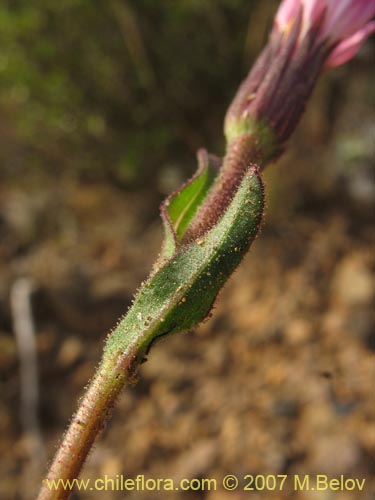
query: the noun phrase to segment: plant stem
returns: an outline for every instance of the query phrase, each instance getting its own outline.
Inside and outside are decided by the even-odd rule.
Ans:
[[[236,181],[218,182],[218,190],[227,194],[220,208],[219,198],[214,198],[222,212],[218,221],[207,218],[203,239],[182,247],[146,280],[138,292],[130,309],[107,339],[103,359],[65,435],[42,487],[38,500],[64,500],[68,498],[94,441],[105,424],[121,390],[132,377],[155,340],[163,336],[190,330],[209,316],[219,291],[239,264],[259,231],[264,205],[263,185],[257,168],[251,165],[259,151],[252,142],[248,148],[244,140],[233,141],[233,147],[227,155],[227,165]],[[230,196],[226,189],[229,185],[234,192]]]
[[[135,372],[134,353],[130,350],[118,357],[104,357],[94,377],[91,382],[67,431],[52,463],[47,477],[44,481],[37,500],[63,500],[68,499],[73,488],[64,486],[64,482],[77,478],[94,441],[106,423],[117,397],[124,386]],[[55,481],[56,489],[51,481]]]
[[[247,169],[251,166],[260,165],[265,155],[262,150],[262,146],[259,139],[256,134],[248,133],[244,133],[233,140],[228,146],[227,153],[223,162],[223,166],[206,198],[198,210],[197,214],[188,228],[184,236],[184,241],[187,242],[202,236],[204,233],[215,225],[221,217],[230,203]]]

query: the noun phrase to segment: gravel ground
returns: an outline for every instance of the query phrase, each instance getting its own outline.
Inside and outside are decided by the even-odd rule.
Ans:
[[[375,487],[371,472],[375,450],[374,409],[374,282],[373,277],[375,230],[371,220],[374,187],[369,167],[373,157],[369,111],[361,99],[343,108],[334,130],[330,130],[329,120],[323,115],[325,94],[324,85],[317,94],[286,159],[267,173],[268,211],[262,234],[217,301],[213,318],[193,332],[159,342],[140,371],[138,381],[124,391],[110,421],[87,461],[83,477],[89,478],[144,475],[149,478],[217,478],[218,490],[202,492],[76,492],[74,499],[177,499],[240,500],[245,498],[368,500]],[[32,500],[45,471],[45,457],[51,459],[58,440],[76,405],[76,401],[97,365],[106,333],[130,304],[132,293],[146,275],[161,243],[160,222],[154,218],[158,201],[154,193],[140,192],[124,193],[110,185],[85,184],[63,176],[60,183],[50,178],[34,186],[26,181],[0,187],[0,345],[1,394],[0,407],[0,498],[12,500]],[[22,420],[32,426],[32,414],[20,414],[19,401],[23,389],[19,373],[19,351],[12,333],[14,316],[8,298],[21,276],[30,279],[32,310],[35,322],[41,397],[37,409],[41,438],[37,442],[22,431]],[[292,476],[311,474],[311,487],[317,474],[339,477],[366,479],[365,491],[293,491]],[[283,491],[243,491],[247,474],[288,474]],[[354,98],[360,96],[367,81],[358,76],[347,81],[346,93]],[[345,153],[354,143],[362,152],[354,170],[346,169]],[[227,492],[220,485],[226,474],[235,474],[241,482],[237,491]]]

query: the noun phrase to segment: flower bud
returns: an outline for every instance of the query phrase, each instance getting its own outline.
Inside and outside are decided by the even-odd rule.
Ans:
[[[285,142],[294,130],[304,110],[307,101],[323,69],[341,64],[354,57],[364,39],[375,30],[375,22],[368,21],[375,15],[375,0],[284,0],[279,7],[269,41],[247,77],[240,87],[228,111],[225,121],[225,132],[229,143],[240,134],[252,132],[273,156],[277,156],[282,150]],[[263,166],[269,160],[269,156],[264,159]]]

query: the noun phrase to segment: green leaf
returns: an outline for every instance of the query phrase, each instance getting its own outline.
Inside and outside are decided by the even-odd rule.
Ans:
[[[165,232],[165,239],[162,253],[164,258],[169,258],[175,253],[190,223],[207,194],[217,173],[219,165],[216,159],[203,150],[198,151],[198,169],[194,176],[182,186],[182,188],[168,197],[161,207],[161,211]]]
[[[130,349],[135,350],[139,361],[155,339],[163,335],[185,331],[195,326],[208,317],[218,293],[245,255],[258,232],[262,218],[264,202],[263,188],[258,170],[253,167],[246,172],[232,201],[219,222],[201,238],[184,246],[169,260],[152,274],[138,293],[132,306],[127,315],[107,341],[106,352],[108,356],[115,356]]]

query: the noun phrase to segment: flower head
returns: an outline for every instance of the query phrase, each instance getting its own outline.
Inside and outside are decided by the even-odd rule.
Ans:
[[[356,55],[364,39],[375,31],[375,22],[370,20],[375,14],[375,0],[283,0],[276,15],[275,22],[276,29],[282,32],[288,31],[297,18],[298,12],[302,10],[302,24],[300,38],[301,40],[310,30],[319,25],[319,31],[317,42],[327,44],[332,48],[325,63],[326,67],[338,66],[346,62]]]
[[[307,100],[324,68],[337,66],[346,62],[355,56],[365,38],[375,31],[375,21],[371,20],[375,13],[375,0],[283,0],[276,15],[269,41],[247,77],[240,87],[237,94],[228,111],[225,123],[225,130],[229,142],[240,134],[256,129],[261,142],[272,140],[275,156],[279,153],[283,145],[295,128],[304,110]]]

